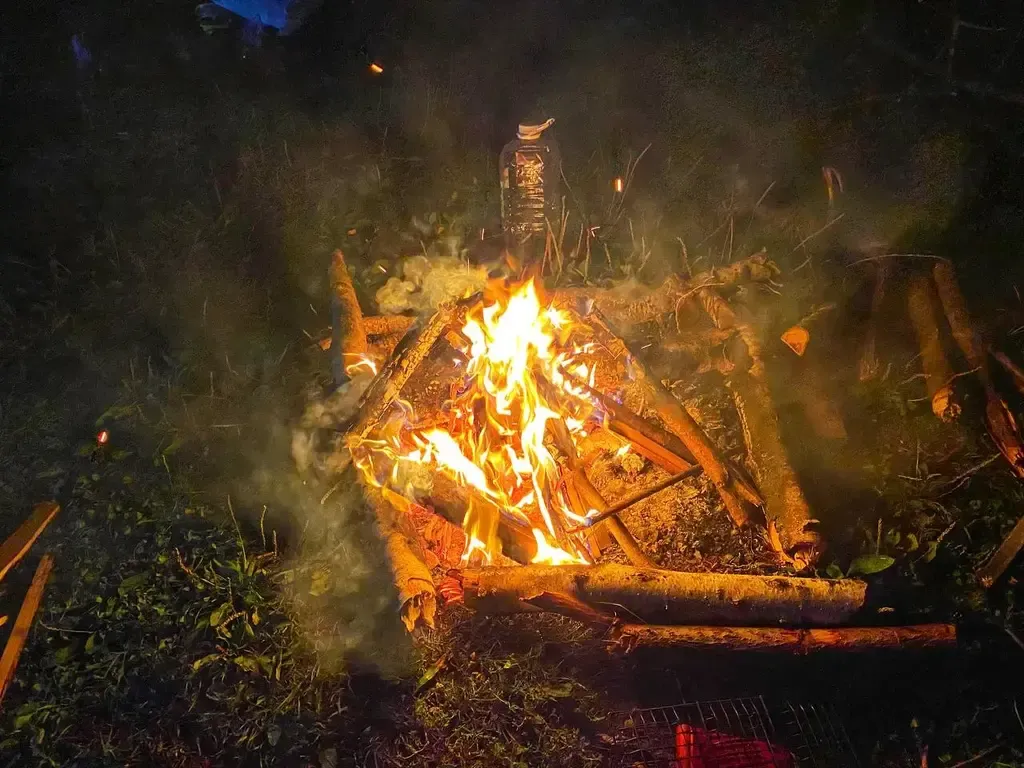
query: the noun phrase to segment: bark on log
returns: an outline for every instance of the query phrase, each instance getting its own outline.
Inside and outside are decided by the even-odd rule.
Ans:
[[[887,260],[879,260],[877,264],[876,277],[872,295],[870,313],[867,325],[867,330],[858,366],[858,381],[865,382],[872,380],[878,376],[881,367],[877,351],[877,339],[891,268]]]
[[[412,326],[417,318],[403,315],[378,315],[376,316],[368,316],[363,318],[363,326],[367,337],[375,337],[399,335],[404,335]]]
[[[939,323],[938,297],[929,276],[917,274],[910,278],[907,299],[908,312],[919,346],[922,371],[924,375],[926,388],[934,415],[942,421],[951,422],[959,417],[961,408],[954,396],[952,384],[954,373],[944,350]]]
[[[958,642],[955,625],[940,624],[888,627],[858,627],[794,629],[703,626],[659,626],[634,624],[616,627],[612,631],[613,640],[627,651],[645,647],[761,651],[782,651],[799,654],[827,651],[862,651],[954,648]]]
[[[833,625],[847,621],[865,603],[866,583],[855,580],[830,580],[777,576],[756,576],[708,573],[686,573],[654,569],[641,569],[613,564],[592,566],[533,566],[463,570],[461,578],[467,605],[485,612],[517,612],[538,610],[526,602],[544,593],[567,595],[625,621],[644,621],[657,624],[686,623],[734,625]]]
[[[699,295],[702,304],[716,326],[722,328],[735,327],[743,347],[744,365],[739,364],[727,380],[741,421],[750,466],[765,500],[764,509],[770,544],[781,557],[800,570],[815,566],[825,548],[825,544],[788,456],[788,451],[782,439],[779,420],[766,379],[759,334],[748,319],[741,316],[711,289],[703,289]]]
[[[692,454],[719,491],[728,512],[736,525],[741,528],[749,522],[751,516],[743,503],[760,503],[760,497],[756,489],[749,486],[738,472],[731,471],[717,449],[695,421],[655,377],[649,375],[640,360],[631,353],[624,341],[615,334],[600,314],[594,311],[586,319],[594,330],[596,340],[605,347],[615,359],[620,359],[629,365],[635,381],[641,388],[650,407],[655,410],[671,432],[675,434]]]
[[[953,335],[970,367],[977,370],[977,375],[986,396],[986,422],[990,436],[1018,476],[1024,479],[1024,448],[1013,415],[995,388],[988,364],[987,346],[971,321],[966,302],[959,288],[952,265],[948,261],[940,260],[932,270],[938,292]]]
[[[436,594],[430,570],[426,565],[416,533],[402,508],[402,500],[396,502],[397,495],[384,489],[364,487],[364,495],[374,511],[398,594],[401,618],[408,631],[412,631],[422,623],[433,630],[437,605]]]
[[[349,379],[348,368],[366,355],[368,348],[362,313],[354,287],[341,249],[333,252],[329,272],[329,277],[332,294],[332,341],[331,345],[335,385],[340,386]]]

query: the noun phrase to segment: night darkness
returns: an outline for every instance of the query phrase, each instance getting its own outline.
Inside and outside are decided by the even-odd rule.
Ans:
[[[1024,511],[1024,336],[1024,8],[1020,3],[945,0],[726,2],[307,0],[209,3],[38,0],[6,11],[0,32],[0,144],[5,192],[0,219],[0,539],[16,531],[39,503],[53,499],[61,509],[0,585],[0,644],[13,635],[40,561],[54,565],[12,679],[0,679],[0,766],[674,766],[1023,766],[1021,558],[992,559]],[[534,613],[490,615],[451,597],[450,532],[421,507],[440,493],[425,472],[402,478],[414,503],[400,518],[439,594],[436,627],[405,631],[393,538],[361,488],[358,445],[348,442],[369,377],[343,373],[352,313],[338,289],[338,248],[363,314],[420,328],[444,302],[483,290],[489,301],[528,276],[583,316],[595,304],[636,355],[615,369],[633,385],[639,364],[656,386],[637,399],[621,380],[593,386],[659,425],[667,465],[641,450],[573,453],[552,436],[565,477],[580,470],[607,504],[695,463],[699,470],[618,516],[659,566],[688,572],[865,580],[867,598],[841,624],[865,628],[923,625],[957,634],[940,648],[741,651],[727,641],[626,651],[622,626],[644,625],[627,596],[596,605],[605,620]],[[562,166],[550,176],[539,255],[503,234],[499,156],[521,125],[550,119]],[[470,378],[444,389],[466,350],[454,331],[404,397],[410,426],[432,400],[452,423]],[[673,425],[656,393],[683,410],[726,469],[724,481]],[[765,502],[742,529],[727,496],[738,482]],[[402,334],[362,333],[360,352],[381,365]],[[637,564],[628,547],[605,543],[604,561]],[[731,322],[714,313],[715,297],[736,312]],[[743,607],[733,607],[725,624],[743,627]],[[266,14],[287,7],[283,31]]]

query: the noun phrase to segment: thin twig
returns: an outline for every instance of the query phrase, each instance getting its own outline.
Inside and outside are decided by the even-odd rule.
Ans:
[[[861,258],[861,259],[851,262],[847,266],[854,266],[862,263],[886,259],[899,258],[911,258],[926,259],[942,261],[949,261],[948,258],[931,254],[894,253],[890,253]]]
[[[248,567],[247,556],[244,541],[233,508],[230,496],[229,494],[227,497],[227,503],[230,515],[235,528],[239,544],[241,548],[243,559],[243,566],[247,571]]]

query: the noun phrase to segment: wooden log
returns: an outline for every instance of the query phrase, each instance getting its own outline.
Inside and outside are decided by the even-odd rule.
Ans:
[[[704,626],[663,626],[631,624],[612,628],[612,639],[627,652],[642,648],[681,648],[705,650],[769,651],[802,654],[826,651],[863,651],[954,648],[957,643],[956,626],[947,624],[931,624],[911,626],[876,627],[808,628],[798,629]]]
[[[736,327],[738,340],[743,344],[744,365],[739,365],[727,379],[742,426],[748,453],[748,462],[765,500],[764,509],[769,543],[779,556],[799,570],[813,567],[826,547],[789,457],[782,437],[779,419],[767,381],[761,350],[761,340],[752,322],[741,316],[711,289],[703,289],[699,295],[702,304],[717,327]]]
[[[986,399],[985,416],[989,434],[1018,477],[1024,478],[1024,447],[1012,413],[995,388],[990,371],[986,344],[972,322],[965,300],[959,288],[952,265],[948,261],[938,260],[933,270],[935,284],[953,336],[971,368],[976,370],[977,377],[982,386]]]
[[[648,374],[641,361],[632,354],[623,340],[614,333],[599,312],[593,311],[586,319],[594,331],[596,340],[605,347],[615,359],[624,361],[629,367],[636,383],[640,386],[649,405],[696,459],[718,490],[728,512],[736,525],[740,528],[750,522],[750,515],[744,504],[761,500],[757,491],[746,482],[740,473],[731,471],[717,449],[696,422],[656,378]]]
[[[364,495],[374,512],[398,595],[401,619],[409,632],[421,624],[434,629],[437,605],[436,594],[430,569],[426,565],[416,532],[413,528],[403,508],[405,499],[385,489],[364,486]]]
[[[340,386],[350,379],[350,369],[367,355],[368,347],[366,333],[363,326],[363,316],[353,284],[342,252],[339,248],[332,255],[329,271],[329,278],[332,295],[332,340],[331,345],[335,384]]]
[[[597,609],[626,621],[644,621],[656,624],[835,625],[846,621],[863,606],[867,584],[856,580],[831,580],[778,576],[760,576],[708,573],[687,573],[655,569],[641,569],[615,564],[602,564],[593,566],[532,566],[462,570],[461,579],[467,605],[485,612],[516,612],[537,610],[526,602],[544,592],[568,595]]]
[[[12,680],[22,651],[27,641],[34,619],[42,600],[46,585],[54,564],[53,556],[47,552],[42,558],[36,570],[32,581],[23,601],[0,660],[0,701],[1,703]]]
[[[926,275],[916,274],[910,278],[907,296],[908,314],[919,345],[921,365],[933,414],[942,421],[951,422],[959,417],[962,408],[954,396],[952,384],[954,373],[944,350],[939,323],[939,311],[938,300],[932,280]]]
[[[421,328],[413,326],[385,365],[383,365],[364,395],[361,404],[359,422],[351,433],[357,439],[366,438],[371,430],[378,424],[401,393],[406,384],[421,364],[430,354],[437,340],[459,322],[471,306],[479,301],[479,295],[462,300],[443,303]]]
[[[978,580],[985,588],[989,588],[996,583],[1010,566],[1024,547],[1024,516],[1018,521],[1004,540],[990,558],[976,573]]]
[[[7,574],[28,552],[34,543],[60,510],[60,506],[54,501],[49,501],[36,504],[31,514],[12,535],[7,538],[0,547],[0,582],[4,579]]]
[[[414,317],[402,315],[379,315],[363,317],[363,326],[367,337],[374,337],[404,335],[412,327],[416,320]]]
[[[877,262],[876,275],[873,291],[867,328],[858,365],[858,379],[862,382],[870,381],[877,377],[881,368],[877,350],[878,331],[882,321],[882,316],[891,269],[889,262],[883,259]]]

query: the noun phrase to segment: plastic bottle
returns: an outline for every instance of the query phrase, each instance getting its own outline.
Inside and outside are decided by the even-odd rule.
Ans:
[[[503,147],[499,164],[501,191],[502,221],[507,248],[526,265],[538,263],[543,257],[550,225],[552,231],[557,230],[560,204],[561,157],[553,136],[545,133],[555,121],[549,119],[538,125],[519,124],[517,138]]]

